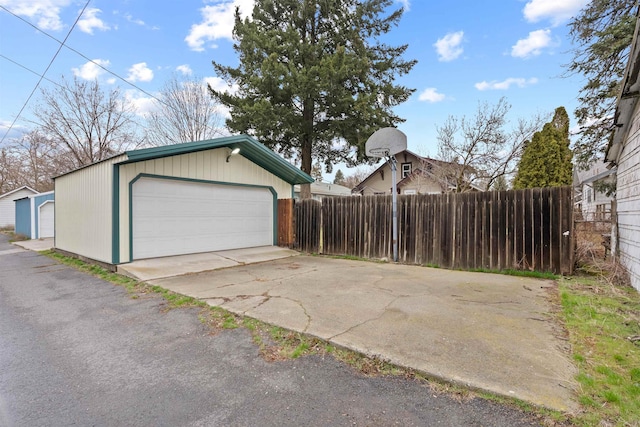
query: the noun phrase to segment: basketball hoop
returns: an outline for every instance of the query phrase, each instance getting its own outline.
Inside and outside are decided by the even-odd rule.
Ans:
[[[373,148],[368,151],[367,155],[370,157],[377,157],[379,158],[388,157],[391,151],[387,148]]]
[[[376,158],[390,157],[407,149],[407,136],[396,128],[389,127],[380,129],[370,136],[365,145],[366,154],[370,157],[378,157]]]
[[[393,258],[394,262],[398,262],[398,247],[397,212],[397,186],[396,179],[397,163],[394,155],[407,149],[407,138],[404,133],[392,127],[389,127],[380,129],[370,136],[365,145],[366,154],[370,157],[379,158],[386,158],[391,168],[392,174],[392,209],[393,225],[392,229],[393,249]]]

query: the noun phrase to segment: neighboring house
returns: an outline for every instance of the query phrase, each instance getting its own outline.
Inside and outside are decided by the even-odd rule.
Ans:
[[[614,132],[606,153],[606,160],[617,166],[616,181],[616,210],[617,216],[612,235],[612,253],[618,255],[621,262],[627,268],[632,285],[640,291],[640,105],[639,101],[640,97],[640,42],[638,35],[640,20],[637,20],[627,66],[622,82],[622,90],[618,98],[614,120]]]
[[[27,186],[24,186],[0,195],[0,228],[15,228],[15,200],[39,193],[37,191]]]
[[[274,245],[277,240],[277,199],[292,199],[294,184],[314,182],[312,178],[254,139],[247,136],[233,136],[209,140],[129,151],[55,178],[56,215],[55,220],[55,247],[60,250],[112,266],[140,259],[259,246]]]
[[[50,238],[54,237],[54,216],[55,218],[54,191],[36,194],[15,201],[15,232],[33,239],[46,238]]]
[[[405,150],[395,155],[397,163],[396,180],[398,193],[406,195],[415,194],[438,194],[451,191],[456,188],[451,176],[451,171],[459,166],[458,165],[420,156],[408,150]],[[386,161],[352,190],[353,194],[369,195],[390,194],[392,190],[392,171],[389,163]],[[474,190],[483,191],[479,187],[469,184]]]
[[[611,205],[613,197],[609,196],[598,188],[598,183],[612,183],[615,179],[616,168],[609,168],[603,161],[597,161],[587,170],[578,170],[574,167],[573,174],[574,198],[574,205],[584,220],[611,220]]]
[[[312,199],[321,201],[323,198],[327,197],[348,196],[352,195],[351,189],[341,185],[316,181],[310,184],[311,188],[311,195]],[[300,199],[300,185],[294,185],[294,199]]]

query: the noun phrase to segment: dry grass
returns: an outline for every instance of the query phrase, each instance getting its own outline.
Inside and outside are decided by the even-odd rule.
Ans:
[[[605,235],[610,234],[611,230],[610,224],[603,222],[580,222],[576,224],[576,252],[575,256],[577,271],[597,278],[613,286],[625,287],[629,285],[629,279],[625,268],[612,256],[610,252],[605,246]]]

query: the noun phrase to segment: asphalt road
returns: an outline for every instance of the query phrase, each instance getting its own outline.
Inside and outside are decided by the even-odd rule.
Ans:
[[[268,362],[261,357],[248,332],[243,329],[229,330],[213,335],[199,320],[195,309],[162,310],[164,300],[156,295],[134,299],[122,288],[79,272],[33,252],[16,250],[5,234],[0,234],[0,426],[283,426],[287,425],[336,426],[348,425],[377,426],[399,425],[408,426],[539,426],[535,420],[513,408],[477,399],[460,402],[448,395],[435,393],[427,386],[415,381],[397,378],[368,378],[330,357],[311,356],[283,362]]]

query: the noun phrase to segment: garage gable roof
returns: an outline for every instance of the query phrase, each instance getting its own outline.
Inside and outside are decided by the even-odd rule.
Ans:
[[[201,151],[226,147],[230,149],[240,148],[239,154],[290,184],[314,183],[314,178],[294,166],[253,138],[246,135],[239,135],[206,140],[129,151],[125,153],[128,159],[118,164],[124,164],[196,152]]]
[[[613,132],[610,138],[606,153],[606,161],[616,164],[619,160],[623,147],[628,141],[627,136],[630,132],[633,113],[640,98],[640,39],[639,35],[640,25],[640,19],[637,19],[626,69],[622,82],[622,90],[617,98],[616,111],[614,115]],[[640,18],[640,7],[635,14]]]
[[[13,190],[0,195],[0,199],[5,198],[20,191],[21,190],[27,190],[33,193],[34,194],[38,194],[38,192],[30,187],[28,186],[23,186]]]

